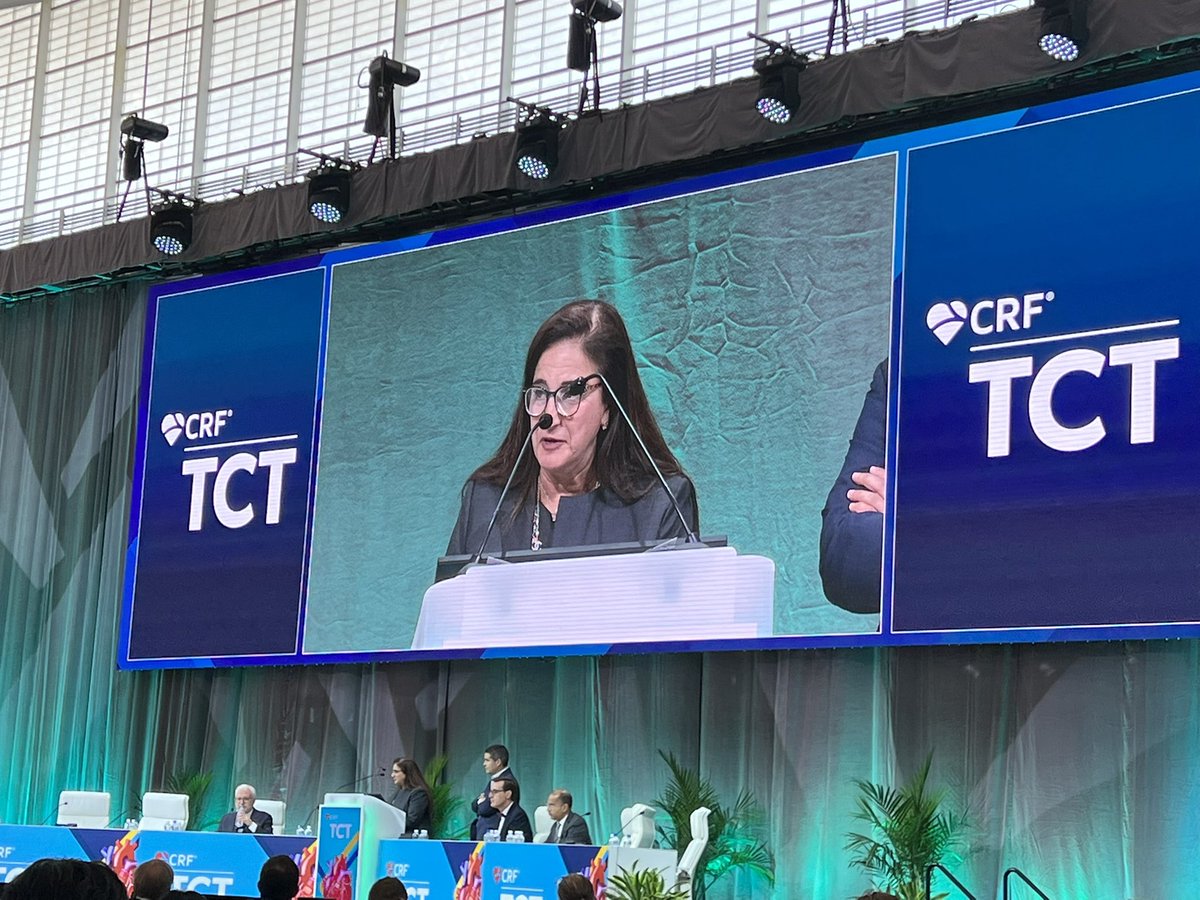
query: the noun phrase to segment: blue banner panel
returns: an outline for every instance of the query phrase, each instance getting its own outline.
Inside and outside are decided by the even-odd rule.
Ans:
[[[9,883],[34,861],[44,858],[69,858],[86,860],[91,858],[73,834],[71,829],[50,827],[7,825],[0,825],[0,883]]]
[[[144,831],[136,833],[136,860],[139,864],[150,859],[162,859],[172,866],[175,874],[174,889],[195,891],[207,895],[257,896],[259,872],[270,855],[289,855],[301,866],[305,850],[312,844],[312,839],[280,836],[259,838],[254,835],[216,833]]]
[[[362,835],[362,810],[355,807],[321,807],[315,896],[339,900],[354,900],[359,872],[358,860]]]
[[[485,851],[482,886],[482,900],[553,900],[557,897],[556,884],[568,872],[559,845],[508,843],[489,843]]]
[[[380,842],[377,878],[395,877],[404,882],[411,900],[434,900],[453,897],[460,878],[466,873],[470,856],[476,846],[476,842],[394,839]]]
[[[263,863],[273,855],[289,855],[301,869],[301,896],[311,896],[315,843],[312,838],[167,831],[129,831],[113,829],[76,829],[57,827],[0,825],[0,882],[10,882],[33,861],[44,858],[73,858],[105,862],[130,888],[136,866],[150,859],[162,859],[171,865],[175,874],[174,889],[197,891],[209,896],[256,896],[258,879]]]
[[[144,386],[127,575],[126,615],[129,628],[126,662],[211,657],[294,654],[298,650],[316,433],[325,270],[317,268],[190,290],[166,289],[152,298],[147,337],[148,373]]]
[[[1200,154],[1200,94],[1193,92],[913,150],[910,154],[905,264],[898,378],[892,627],[893,632],[1188,623],[1200,621],[1200,481],[1191,476],[1200,460],[1200,320],[1194,295],[1200,276],[1196,227],[1200,181],[1190,175]]]

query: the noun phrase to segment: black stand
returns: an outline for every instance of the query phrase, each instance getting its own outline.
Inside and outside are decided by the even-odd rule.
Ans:
[[[585,71],[580,88],[579,100],[577,108],[577,117],[583,115],[588,93],[588,74],[591,73],[593,84],[591,113],[598,113],[600,104],[600,92],[598,70],[598,44],[595,32],[596,20],[589,18],[586,19],[585,32],[587,39],[590,62],[589,71]]]
[[[832,4],[825,53],[826,58],[831,55],[835,32],[838,12],[840,7],[842,22],[842,52],[848,52],[848,17],[847,0],[832,0]]]

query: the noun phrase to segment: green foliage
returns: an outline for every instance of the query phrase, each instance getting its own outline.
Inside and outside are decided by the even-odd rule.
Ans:
[[[213,773],[194,770],[180,770],[169,776],[165,782],[165,790],[170,793],[185,794],[189,800],[189,829],[200,831],[215,828],[219,822],[217,818],[205,817],[205,806],[213,778]]]
[[[897,790],[861,780],[854,780],[859,792],[854,818],[869,825],[868,834],[848,832],[846,848],[853,854],[852,864],[866,870],[881,887],[905,900],[923,900],[925,872],[929,866],[958,859],[968,825],[965,815],[942,809],[947,791],[928,787],[928,779],[932,758],[932,751],[909,782]]]
[[[452,786],[445,782],[445,773],[448,757],[444,754],[431,759],[424,773],[431,792],[432,818],[430,837],[436,839],[456,840],[467,838],[468,831],[462,816],[464,800],[460,797],[454,795]]]
[[[671,779],[656,804],[669,818],[669,823],[660,827],[664,842],[673,846],[682,854],[692,838],[690,816],[696,808],[707,807],[711,812],[708,820],[709,840],[693,877],[693,898],[703,900],[709,888],[728,873],[740,869],[760,878],[769,885],[774,883],[774,860],[770,849],[761,838],[762,815],[757,802],[751,793],[742,790],[732,808],[724,806],[710,780],[701,777],[698,771],[684,766],[672,753],[659,750],[659,754],[670,769]]]
[[[610,900],[680,900],[686,896],[682,888],[667,887],[661,874],[655,869],[639,870],[637,862],[629,869],[610,875],[607,880],[607,888],[606,897]]]

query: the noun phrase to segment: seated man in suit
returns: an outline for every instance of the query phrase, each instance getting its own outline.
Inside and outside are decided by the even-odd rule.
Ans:
[[[510,777],[492,780],[489,792],[490,804],[498,815],[499,841],[506,841],[510,832],[517,831],[523,833],[526,842],[532,842],[533,833],[529,817],[513,798],[518,786]]]
[[[590,845],[592,842],[588,826],[583,817],[573,811],[573,797],[566,789],[558,788],[551,792],[547,801],[547,811],[554,822],[545,843]]]
[[[253,786],[243,783],[235,789],[235,809],[224,815],[220,821],[217,831],[226,832],[273,834],[273,822],[271,814],[255,809],[256,792]]]

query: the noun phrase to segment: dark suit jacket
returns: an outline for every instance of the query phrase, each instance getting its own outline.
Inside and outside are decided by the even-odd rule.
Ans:
[[[826,597],[833,603],[852,612],[867,613],[880,611],[883,516],[874,512],[854,513],[849,510],[846,491],[859,487],[851,479],[852,473],[886,465],[886,430],[888,381],[887,360],[883,360],[876,369],[852,436],[842,468],[828,496],[822,515],[819,568]]]
[[[405,834],[411,834],[417,830],[429,830],[432,826],[432,812],[430,806],[430,797],[426,790],[420,787],[411,789],[400,789],[389,802],[398,809],[404,811],[406,816]]]
[[[489,791],[492,780],[506,778],[517,781],[510,767],[506,767],[499,773],[489,779],[481,793],[484,798],[482,802],[477,798],[471,801],[471,807],[477,818],[470,826],[470,836],[472,840],[480,840],[487,831],[497,827],[498,823],[498,814],[491,804]],[[519,804],[520,798],[519,782],[513,794],[513,804]]]
[[[551,826],[551,830],[546,843],[591,845],[592,841],[587,823],[582,816],[571,811],[567,814],[562,821]],[[557,835],[555,828],[557,824]]]
[[[526,842],[532,842],[533,832],[528,815],[515,801],[509,808],[500,828],[499,840],[504,842],[511,831],[519,831],[524,834]],[[496,816],[499,820],[499,812]]]
[[[254,808],[251,812],[251,820],[259,826],[254,833],[260,835],[273,833],[273,820],[270,814]],[[232,811],[223,816],[218,827],[219,832],[235,832],[236,813]]]
[[[655,479],[646,494],[632,503],[626,503],[614,493],[603,488],[585,494],[560,498],[557,516],[553,519],[544,513],[540,517],[540,534],[544,547],[568,547],[637,541],[650,543],[674,537],[684,537],[687,533],[663,487]],[[463,489],[459,517],[448,544],[447,555],[475,553],[479,548],[501,492],[501,486],[469,480]],[[510,494],[498,516],[485,548],[485,552],[530,549],[534,505],[528,503],[513,520],[512,513],[516,499]],[[686,476],[669,476],[667,480],[689,525],[695,532],[699,529],[698,506],[693,483]]]

